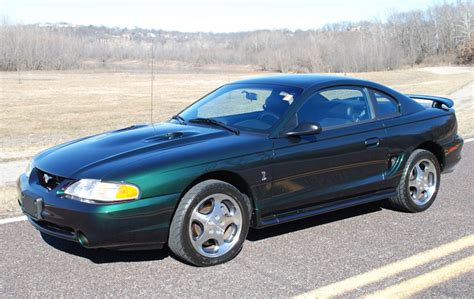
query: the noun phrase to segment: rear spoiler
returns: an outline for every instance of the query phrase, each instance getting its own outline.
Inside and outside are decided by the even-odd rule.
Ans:
[[[432,107],[439,108],[446,110],[453,107],[454,105],[454,101],[448,98],[441,97],[435,96],[420,95],[412,94],[407,94],[407,96],[413,99],[428,100],[432,101],[433,102]]]

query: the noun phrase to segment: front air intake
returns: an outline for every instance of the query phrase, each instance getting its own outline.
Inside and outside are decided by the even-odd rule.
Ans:
[[[36,174],[37,175],[39,184],[50,191],[57,187],[64,179],[64,178],[48,173],[45,172],[37,168],[35,168]]]

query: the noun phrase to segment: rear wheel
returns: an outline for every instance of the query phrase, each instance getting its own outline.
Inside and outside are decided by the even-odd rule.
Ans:
[[[169,248],[181,259],[197,266],[208,266],[226,262],[234,258],[241,249],[249,228],[251,206],[248,199],[233,186],[225,182],[214,180],[207,180],[192,187],[183,197],[172,220],[168,244]]]
[[[389,201],[392,207],[396,209],[411,212],[420,212],[429,208],[435,200],[438,190],[440,182],[440,167],[437,159],[431,152],[424,150],[415,150],[410,156],[407,162],[397,189],[398,195],[390,199]]]

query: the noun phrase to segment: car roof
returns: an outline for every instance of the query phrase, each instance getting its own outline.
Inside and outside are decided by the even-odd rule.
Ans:
[[[367,80],[360,79],[347,76],[312,74],[283,74],[281,75],[274,75],[255,77],[242,80],[230,83],[231,84],[270,84],[296,87],[305,90],[313,88],[324,88],[339,85],[345,85],[366,86],[383,92],[395,98],[400,102],[402,115],[416,112],[424,109],[420,104],[403,94],[384,85]]]
[[[343,83],[352,84],[356,83],[363,84],[371,83],[371,82],[355,78],[343,76],[330,75],[312,74],[285,74],[283,75],[273,75],[256,77],[233,82],[233,84],[273,84],[290,86],[297,87],[304,89],[307,89],[320,84],[327,83],[332,82],[330,83],[345,84]]]

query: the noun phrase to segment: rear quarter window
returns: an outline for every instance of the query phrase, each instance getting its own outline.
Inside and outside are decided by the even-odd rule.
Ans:
[[[391,116],[395,116],[399,114],[400,114],[399,105],[397,101],[392,97],[380,92],[376,91],[372,91],[372,93],[376,103],[378,117],[383,118],[385,118]]]

